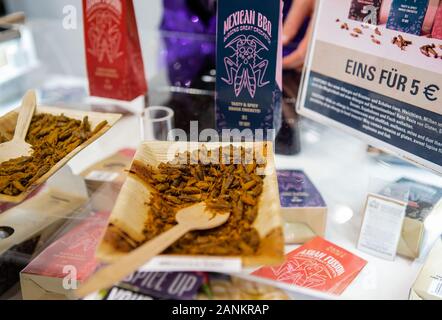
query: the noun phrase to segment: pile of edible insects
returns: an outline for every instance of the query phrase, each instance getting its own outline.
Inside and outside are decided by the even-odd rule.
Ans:
[[[214,255],[252,255],[256,253],[260,244],[260,237],[253,225],[258,213],[258,200],[263,190],[263,170],[266,164],[265,157],[266,149],[261,153],[257,153],[252,149],[230,146],[209,151],[204,147],[192,153],[187,152],[176,155],[174,162],[162,163],[156,168],[135,161],[130,171],[148,185],[152,192],[151,197],[148,202],[148,218],[145,224],[145,242],[168,230],[176,224],[175,215],[178,210],[193,204],[205,201],[209,210],[230,212],[230,217],[224,225],[211,230],[190,232],[167,249],[166,253],[175,254]]]
[[[82,121],[69,118],[63,115],[58,116],[47,114],[37,114],[33,116],[27,135],[26,141],[32,145],[33,151],[32,155],[9,160],[0,164],[0,194],[12,196],[16,196],[20,194],[58,163],[63,158],[80,145],[102,129],[108,123],[105,121],[99,123],[93,131],[87,117],[85,117]],[[4,135],[0,135],[0,143],[6,142],[13,136],[13,132],[9,132],[8,137]]]

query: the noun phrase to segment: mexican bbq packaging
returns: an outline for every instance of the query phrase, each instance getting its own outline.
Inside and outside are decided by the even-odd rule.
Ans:
[[[239,0],[235,1],[227,0],[218,0],[217,51],[216,109],[216,122],[218,131],[222,133],[224,129],[235,129],[257,136],[257,130],[262,128],[264,138],[268,138],[268,130],[279,130],[281,119],[282,58],[281,28],[282,24],[282,0]]]

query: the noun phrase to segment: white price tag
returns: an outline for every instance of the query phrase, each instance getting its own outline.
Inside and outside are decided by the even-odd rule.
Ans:
[[[86,180],[92,180],[97,181],[110,182],[114,180],[118,177],[119,174],[116,172],[102,171],[96,170],[91,172],[86,176]]]
[[[154,258],[140,269],[140,271],[159,272],[189,271],[223,272],[228,273],[234,273],[241,272],[242,268],[242,263],[240,258],[214,258],[210,257],[200,258],[178,257],[164,256],[159,256]]]
[[[397,247],[399,242],[407,205],[406,203],[389,198],[370,194],[367,198],[363,223],[361,229],[358,245],[358,249],[378,257],[389,260],[393,260],[396,255]]]
[[[442,298],[442,279],[433,279],[428,290],[428,293],[439,298]]]

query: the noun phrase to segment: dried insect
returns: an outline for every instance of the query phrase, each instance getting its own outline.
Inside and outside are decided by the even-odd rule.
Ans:
[[[393,37],[392,42],[392,44],[394,44],[398,46],[401,50],[405,50],[405,49],[407,46],[412,44],[412,41],[404,39],[402,35],[398,35],[397,37]]]
[[[359,35],[355,33],[350,33],[351,36],[357,38],[359,37]]]
[[[437,59],[438,57],[439,59],[439,54],[435,51],[436,46],[434,43],[430,45],[425,45],[421,47],[420,48],[421,53],[428,57],[430,57],[432,56]]]
[[[376,27],[374,31],[375,34],[379,36],[381,36],[382,35],[378,27]]]

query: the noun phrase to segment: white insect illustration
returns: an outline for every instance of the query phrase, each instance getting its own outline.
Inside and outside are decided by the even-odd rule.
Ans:
[[[371,5],[366,5],[368,6],[364,6],[362,11],[361,12],[366,15],[363,20],[364,23],[370,23],[376,25],[378,24],[377,18],[378,12],[377,14],[378,9],[375,6]]]
[[[224,62],[227,73],[227,79],[223,78],[221,79],[230,85],[234,84],[234,91],[237,98],[245,87],[252,98],[255,96],[257,87],[262,87],[268,84],[270,81],[264,82],[264,78],[268,65],[268,60],[264,59],[259,56],[259,52],[263,50],[269,50],[259,39],[251,35],[247,36],[243,35],[238,35],[224,47],[229,48],[234,51],[233,55],[224,58]]]

